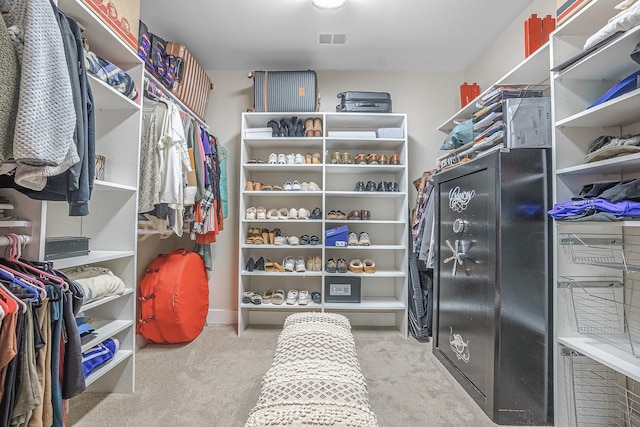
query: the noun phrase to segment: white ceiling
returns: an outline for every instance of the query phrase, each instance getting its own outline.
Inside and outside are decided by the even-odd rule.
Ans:
[[[141,18],[152,32],[167,40],[184,43],[205,69],[258,70],[299,70],[304,69],[329,70],[460,72],[465,70],[489,44],[531,4],[534,0],[347,0],[347,4],[339,10],[324,11],[314,8],[308,0],[141,0]],[[318,33],[341,33],[347,36],[345,45],[319,45]]]

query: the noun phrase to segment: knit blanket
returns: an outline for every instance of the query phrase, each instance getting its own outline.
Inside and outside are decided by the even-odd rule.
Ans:
[[[35,190],[41,190],[46,185],[46,177],[60,174],[79,161],[74,139],[76,120],[70,81],[63,45],[61,32],[55,17],[49,0],[0,0],[0,8],[21,66],[18,108],[16,115],[13,142],[13,162],[4,163],[0,173],[6,173],[15,168],[15,181],[20,185]],[[5,140],[1,144],[12,144]]]
[[[341,426],[374,427],[378,425],[375,414],[370,409],[366,382],[361,372],[348,319],[342,315],[331,313],[295,313],[286,318],[283,330],[279,336],[272,366],[265,375],[257,404],[251,411],[245,427],[282,425],[293,426]]]

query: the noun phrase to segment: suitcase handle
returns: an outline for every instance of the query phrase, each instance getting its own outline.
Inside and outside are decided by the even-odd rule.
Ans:
[[[184,71],[184,62],[182,58],[178,57],[176,58],[175,73],[175,82],[180,83],[182,82]]]
[[[355,105],[359,107],[378,107],[378,104],[374,102],[356,102]]]

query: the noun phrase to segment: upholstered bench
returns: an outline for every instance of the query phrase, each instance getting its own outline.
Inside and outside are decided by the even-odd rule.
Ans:
[[[372,427],[377,426],[376,416],[370,409],[365,379],[361,372],[349,321],[345,316],[332,313],[305,313],[290,314],[285,320],[283,329],[279,337],[272,366],[265,375],[257,404],[251,411],[245,427],[272,426],[286,425],[291,426],[353,426]]]

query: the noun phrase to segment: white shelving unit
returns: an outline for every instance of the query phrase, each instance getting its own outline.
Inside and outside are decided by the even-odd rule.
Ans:
[[[260,324],[281,324],[285,316],[298,310],[339,312],[349,317],[353,325],[395,327],[403,336],[407,337],[407,266],[408,258],[406,237],[408,232],[407,117],[403,114],[335,113],[243,113],[240,184],[243,189],[240,204],[239,250],[238,331],[240,336],[248,326]],[[296,116],[304,121],[308,118],[321,118],[323,125],[322,137],[245,138],[245,129],[266,127],[269,120],[287,119]],[[304,305],[247,304],[242,302],[243,291],[253,291],[262,294],[268,289],[283,289],[287,293],[290,289],[316,291],[322,294],[321,303]],[[281,263],[286,256],[317,256],[322,259],[322,271],[308,271],[304,273],[247,271],[246,264],[251,256],[255,261],[260,257]],[[324,300],[324,283],[328,276],[361,277],[361,303],[329,303]],[[247,233],[250,228],[281,229],[283,236],[317,235],[321,241],[320,245],[286,246],[246,244]],[[246,208],[261,206],[267,210],[285,208],[322,209],[322,220],[245,220]],[[325,245],[325,231],[347,224],[349,231],[370,233],[371,246],[334,247]],[[330,159],[333,152],[348,152],[352,159],[359,153],[391,156],[395,153],[400,156],[400,165],[331,164]],[[349,260],[370,258],[376,262],[376,273],[329,273],[324,270],[329,258]],[[318,183],[322,191],[245,191],[247,181],[282,185],[295,180]],[[395,139],[381,138],[328,138],[331,131],[372,131],[386,127],[402,128],[404,137]],[[320,154],[321,164],[286,165],[267,164],[270,153]],[[398,182],[399,192],[354,192],[357,181],[384,181]],[[339,210],[346,214],[355,209],[371,211],[371,220],[339,220],[326,218],[327,212]],[[248,163],[260,159],[265,163]]]
[[[113,337],[119,339],[120,347],[114,358],[92,373],[86,380],[88,392],[108,392],[133,393],[135,389],[135,359],[137,214],[138,163],[141,120],[141,106],[96,78],[88,76],[94,99],[96,134],[95,152],[106,157],[105,180],[95,182],[89,206],[90,215],[83,217],[70,217],[68,203],[62,202],[33,200],[14,190],[2,190],[2,194],[15,206],[13,213],[21,221],[8,221],[3,227],[27,227],[32,240],[23,250],[23,258],[45,261],[45,238],[61,236],[83,236],[89,238],[89,255],[55,260],[52,265],[57,269],[87,264],[94,264],[109,268],[125,282],[126,289],[123,295],[113,296],[85,304],[82,309],[96,329],[97,336],[82,346],[83,351],[107,338]],[[85,28],[84,35],[88,40],[90,49],[127,72],[134,80],[138,87],[142,87],[143,64],[134,51],[130,48],[88,8],[79,0],[59,0],[58,5],[63,12],[73,18]]]
[[[639,400],[633,391],[636,381],[640,381],[640,356],[636,326],[640,319],[640,310],[633,295],[634,288],[640,286],[640,276],[634,265],[638,263],[635,241],[640,233],[638,221],[571,223],[556,221],[554,227],[554,251],[556,255],[554,278],[556,285],[554,303],[555,333],[555,425],[637,425],[638,417],[635,408]],[[620,80],[639,68],[629,55],[640,39],[640,27],[628,31],[616,40],[566,69],[552,74],[551,87],[555,127],[554,136],[554,203],[564,203],[579,193],[582,187],[597,181],[640,178],[640,156],[635,154],[584,164],[591,142],[600,136],[639,133],[640,121],[637,110],[640,105],[640,91],[636,90],[592,108],[586,108]],[[559,64],[580,52],[586,39],[606,24],[615,13],[616,0],[593,0],[551,35],[551,64]],[[624,256],[627,267],[615,267],[615,258]],[[596,394],[596,381],[601,386]],[[607,255],[598,261],[597,256]]]

